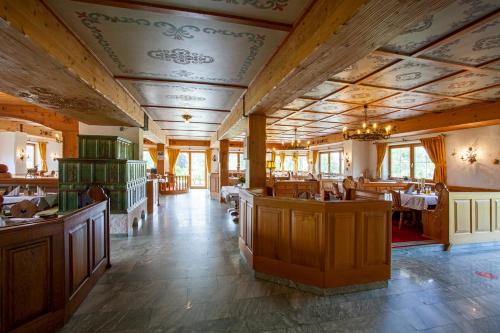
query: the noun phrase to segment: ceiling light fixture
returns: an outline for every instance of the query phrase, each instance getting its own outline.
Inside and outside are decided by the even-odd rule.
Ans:
[[[192,117],[192,116],[188,114],[184,114],[183,116],[182,114],[182,119],[183,117],[184,121],[186,124],[190,122],[190,120]]]
[[[350,130],[346,127],[343,128],[343,136],[345,140],[373,141],[378,140],[382,140],[389,139],[393,129],[391,125],[389,125],[384,128],[379,128],[377,123],[373,123],[370,127],[368,120],[368,116],[367,105],[364,105],[364,121],[361,128],[356,130]]]
[[[282,143],[283,149],[290,150],[301,150],[308,149],[309,147],[310,141],[307,141],[307,145],[302,145],[300,140],[297,140],[297,128],[295,128],[294,131],[294,139],[289,145],[285,145],[285,143],[283,140]]]

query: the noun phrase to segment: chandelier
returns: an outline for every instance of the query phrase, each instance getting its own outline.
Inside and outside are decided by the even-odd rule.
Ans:
[[[367,110],[367,105],[364,105],[364,121],[361,128],[356,130],[350,130],[346,127],[343,128],[343,139],[348,140],[370,141],[387,139],[390,137],[392,129],[391,125],[389,125],[384,128],[379,128],[376,122],[371,125],[371,127],[368,121]]]
[[[294,140],[289,144],[285,144],[285,142],[283,141],[281,142],[282,146],[282,149],[291,150],[301,150],[308,149],[310,144],[310,141],[307,141],[307,145],[303,145],[300,140],[297,140],[297,128],[295,128],[294,131]]]

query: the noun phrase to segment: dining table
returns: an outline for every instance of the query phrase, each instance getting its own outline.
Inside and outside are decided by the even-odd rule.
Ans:
[[[429,209],[429,208],[437,205],[438,197],[434,192],[429,194],[413,192],[411,193],[407,193],[400,191],[401,201],[401,205],[404,207],[420,211]]]

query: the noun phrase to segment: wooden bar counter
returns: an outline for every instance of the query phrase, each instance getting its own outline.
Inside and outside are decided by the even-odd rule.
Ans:
[[[256,272],[256,276],[266,278],[275,277],[289,285],[298,284],[320,289],[327,292],[332,288],[339,290],[348,286],[368,287],[383,284],[390,279],[391,263],[391,202],[380,200],[338,201],[328,202],[264,196],[251,190],[240,190],[240,227],[239,244],[241,253],[251,268]]]
[[[68,320],[96,283],[99,278],[110,265],[109,238],[109,213],[107,201],[103,201],[58,217],[38,222],[8,225],[2,222],[0,229],[0,265],[1,269],[0,290],[0,332],[54,332]]]

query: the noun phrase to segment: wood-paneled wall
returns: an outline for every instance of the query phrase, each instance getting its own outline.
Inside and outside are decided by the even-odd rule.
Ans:
[[[108,202],[104,201],[82,209],[63,217],[43,222],[0,228],[0,262],[1,272],[0,287],[1,293],[0,332],[53,332],[64,324],[65,320],[69,319],[96,283],[99,278],[110,265],[109,248],[109,213]]]
[[[500,241],[500,192],[450,192],[449,199],[449,240],[450,244],[476,243],[483,242]]]
[[[324,288],[329,288],[388,280],[390,276],[391,258],[391,203],[386,201],[353,201],[327,202],[260,196],[256,196],[247,191],[240,191],[240,232],[239,243],[241,252],[255,271],[260,272],[306,284]]]

